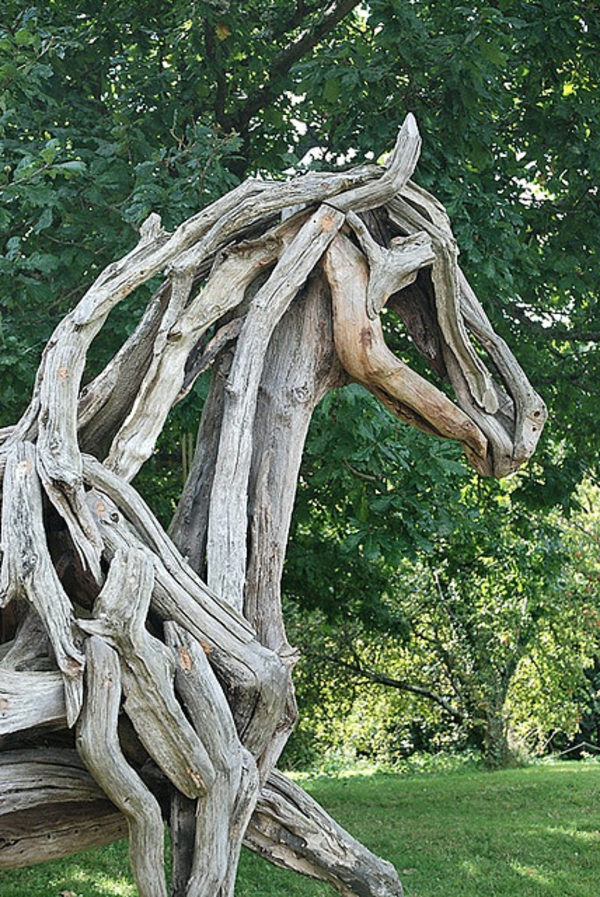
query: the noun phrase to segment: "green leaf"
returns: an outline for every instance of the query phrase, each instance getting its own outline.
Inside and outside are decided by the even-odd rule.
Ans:
[[[32,32],[27,29],[22,28],[17,31],[14,36],[15,41],[18,46],[30,46],[34,44],[39,40]]]
[[[39,218],[34,227],[34,232],[39,233],[43,230],[51,225],[53,220],[53,212],[51,207],[46,207],[43,211]]]
[[[55,169],[72,174],[79,174],[84,173],[87,169],[86,163],[80,160],[73,160],[62,163],[56,164]]]
[[[339,79],[332,77],[328,77],[325,82],[322,95],[324,100],[329,103],[336,103],[341,94],[341,85]]]

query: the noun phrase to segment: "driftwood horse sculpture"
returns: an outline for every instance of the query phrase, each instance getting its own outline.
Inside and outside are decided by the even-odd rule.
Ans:
[[[9,868],[42,861],[129,835],[132,866],[141,897],[166,897],[163,849],[165,819],[170,827],[173,861],[170,890],[177,897],[231,896],[242,842],[276,863],[329,882],[343,895],[398,897],[403,891],[393,868],[359,844],[275,767],[296,716],[291,675],[296,655],[286,638],[280,603],[280,580],[302,449],[312,412],[327,390],[351,381],[363,384],[397,416],[435,435],[457,440],[480,475],[506,476],[531,456],[543,424],[546,411],[503,341],[495,333],[457,263],[457,249],[443,206],[411,181],[421,142],[413,117],[407,117],[387,166],[368,165],[337,174],[309,173],[289,181],[248,180],[168,234],[152,214],[141,229],[138,246],[106,269],[55,331],[43,355],[30,405],[18,424],[0,433],[2,495],[0,601],[16,623],[0,650],[0,867]],[[213,378],[202,416],[193,464],[168,536],[130,482],[152,452],[170,410],[210,365]],[[87,350],[117,303],[159,274],[163,278],[132,334],[100,374],[82,387]],[[379,314],[387,304],[439,376],[451,383],[459,404],[397,359],[385,343]],[[495,382],[482,359],[485,350],[503,383]]]

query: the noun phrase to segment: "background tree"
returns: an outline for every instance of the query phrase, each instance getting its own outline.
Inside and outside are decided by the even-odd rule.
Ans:
[[[0,41],[3,166],[2,328],[6,425],[19,417],[44,344],[59,319],[108,263],[136,245],[138,227],[156,210],[169,230],[248,174],[303,167],[344,167],[369,157],[373,147],[391,147],[396,123],[406,110],[414,110],[430,135],[420,176],[422,185],[434,187],[457,221],[463,259],[496,324],[549,395],[555,422],[540,459],[520,483],[520,496],[533,506],[571,505],[576,483],[595,472],[596,293],[597,163],[594,93],[598,81],[597,26],[590,4],[504,2],[488,7],[456,7],[446,4],[373,2],[367,9],[354,2],[267,4],[200,3],[168,5],[119,3],[106,7],[59,1],[37,8],[9,2]],[[433,459],[415,467],[400,496],[381,477],[376,449],[353,445],[353,452],[333,453],[321,476],[347,473],[354,512],[344,542],[355,550],[348,568],[361,576],[365,594],[353,593],[359,614],[369,632],[385,618],[406,639],[409,618],[383,599],[383,577],[403,553],[451,546],[454,523],[435,501],[423,502],[417,482],[424,476],[430,493],[450,494],[461,463],[456,453],[428,448]],[[169,421],[156,455],[137,483],[148,498],[162,496],[157,511],[166,525],[182,482],[174,458],[190,468],[190,436],[207,387],[187,396]],[[130,331],[157,284],[151,281],[120,306],[88,355],[86,379],[91,382]],[[317,531],[338,557],[325,503],[305,497],[312,514],[303,521],[309,549]],[[410,468],[397,428],[383,418],[375,424],[392,466]],[[455,572],[448,587],[460,591],[483,582],[468,570]],[[324,409],[349,444],[348,422],[330,405]],[[410,339],[391,341],[400,357],[411,348]]]
[[[367,434],[377,432],[364,412],[359,418],[345,415],[363,446],[370,473],[340,465],[338,477],[323,482],[316,455],[306,461],[297,504],[296,528],[283,584],[295,605],[306,672],[299,673],[301,694],[306,675],[308,702],[322,676],[321,692],[328,689],[327,676],[334,675],[336,683],[344,672],[356,681],[394,688],[412,696],[413,713],[418,717],[428,703],[438,708],[436,728],[462,732],[462,741],[480,750],[489,766],[503,765],[515,758],[508,738],[515,725],[506,705],[520,675],[520,693],[524,688],[523,664],[526,660],[536,668],[541,654],[546,672],[535,688],[538,705],[549,678],[555,681],[543,713],[526,699],[520,711],[523,717],[547,727],[549,707],[569,681],[571,713],[576,712],[572,699],[573,677],[580,685],[584,663],[579,645],[585,630],[584,607],[568,586],[568,547],[554,521],[532,518],[513,497],[517,483],[497,485],[471,481],[457,464],[451,477],[447,463],[417,451],[414,443],[406,446],[405,468],[388,463],[388,445],[378,468],[374,465]],[[333,704],[323,697],[324,713],[344,725]],[[324,431],[312,444],[335,453]],[[421,468],[417,479],[406,461],[411,456]],[[318,608],[325,617],[315,629],[314,614]],[[554,649],[549,651],[548,636],[555,631]],[[371,408],[371,418],[377,419],[377,409]],[[557,636],[568,630],[569,640]],[[311,728],[309,713],[303,726]]]
[[[466,268],[493,321],[517,352],[548,400],[553,426],[522,490],[534,504],[569,503],[584,470],[593,471],[596,459],[597,307],[598,183],[597,108],[599,27],[593,3],[508,0],[483,6],[376,0],[366,8],[351,0],[336,0],[327,7],[312,3],[170,3],[168,11],[152,2],[111,4],[110,9],[86,2],[26,6],[13,0],[6,5],[0,51],[2,55],[3,231],[2,303],[7,423],[23,402],[21,383],[32,376],[43,342],[79,287],[135,239],[135,227],[154,209],[170,227],[247,173],[295,168],[306,157],[330,166],[347,161],[348,146],[356,163],[368,156],[373,146],[392,146],[397,120],[412,110],[428,136],[418,177],[424,186],[433,188],[452,215]],[[124,310],[113,326],[126,327],[128,311]]]

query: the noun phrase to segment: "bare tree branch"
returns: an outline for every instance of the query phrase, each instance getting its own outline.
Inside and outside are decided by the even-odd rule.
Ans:
[[[354,652],[355,662],[351,663],[335,655],[328,655],[323,659],[373,683],[379,684],[422,697],[437,704],[449,714],[456,722],[460,723],[464,721],[465,715],[448,701],[447,699],[428,688],[389,676],[381,672],[364,666],[358,655]]]
[[[360,0],[334,0],[325,11],[320,21],[313,28],[308,28],[276,55],[271,64],[270,74],[262,86],[249,96],[240,110],[229,120],[230,126],[244,135],[250,121],[257,112],[273,101],[280,93],[281,78],[288,74],[293,65],[306,55],[322,40],[354,9],[359,5]]]

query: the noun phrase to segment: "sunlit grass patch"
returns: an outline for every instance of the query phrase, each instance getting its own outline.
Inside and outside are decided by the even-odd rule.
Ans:
[[[477,770],[409,776],[364,769],[334,777],[302,778],[302,783],[348,830],[373,850],[394,863],[404,884],[406,897],[524,897],[600,897],[600,763],[558,763],[492,773]],[[55,862],[0,874],[0,895],[7,897],[99,897],[136,897],[137,893],[128,869],[126,840],[102,849]],[[325,897],[334,893],[328,886],[273,867],[244,850],[235,897]]]

